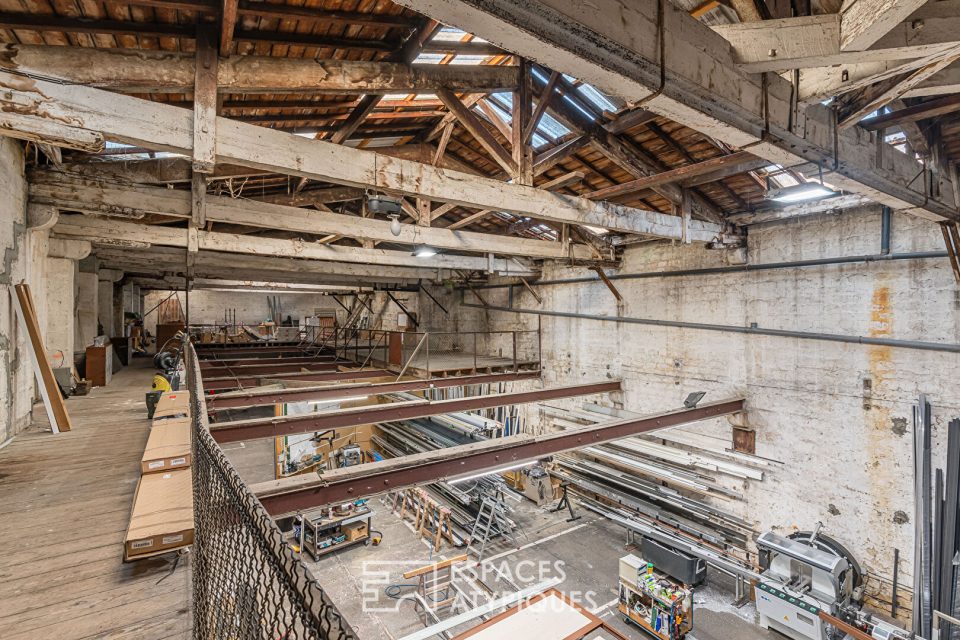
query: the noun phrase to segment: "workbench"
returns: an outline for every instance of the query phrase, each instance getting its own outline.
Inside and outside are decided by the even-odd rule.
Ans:
[[[315,561],[328,554],[360,543],[369,544],[371,532],[371,518],[374,512],[366,505],[355,508],[351,513],[330,516],[327,508],[301,514],[294,518],[294,523],[304,523],[301,527],[299,539],[295,540],[302,551],[307,550]],[[349,538],[349,531],[356,528],[348,526],[365,521],[365,534],[354,538]],[[344,527],[349,528],[345,532]]]

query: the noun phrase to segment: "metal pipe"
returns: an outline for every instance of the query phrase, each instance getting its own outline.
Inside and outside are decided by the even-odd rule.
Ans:
[[[937,259],[949,257],[946,251],[931,251],[929,252],[912,252],[892,254],[876,254],[769,263],[753,264],[666,271],[645,272],[607,275],[609,280],[620,280],[696,276],[806,267],[907,260]],[[530,282],[530,286],[552,286],[566,284],[593,283],[602,283],[600,277],[585,277],[545,280]],[[489,284],[485,285],[474,285],[474,289],[496,289],[509,287],[509,284]]]
[[[891,609],[891,616],[896,618],[898,610],[898,591],[899,569],[899,548],[894,548],[894,560],[892,584]]]
[[[960,344],[952,343],[941,343],[833,334],[774,329],[765,329],[760,327],[687,322],[620,316],[604,316],[570,312],[524,309],[493,306],[482,307],[472,303],[463,303],[464,307],[482,308],[489,310],[525,314],[647,325],[694,329],[701,330],[805,339],[846,343],[960,353]]]
[[[881,210],[881,255],[889,255],[890,250],[892,215],[891,209],[887,206],[883,206]]]

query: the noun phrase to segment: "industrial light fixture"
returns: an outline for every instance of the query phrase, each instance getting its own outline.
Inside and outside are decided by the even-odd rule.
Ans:
[[[395,214],[399,215],[402,210],[402,204],[399,198],[387,196],[370,191],[366,192],[366,200],[367,210],[372,213],[388,216]]]
[[[781,186],[771,189],[770,184],[771,175],[767,175],[767,188],[766,199],[785,204],[795,203],[821,199],[832,196],[838,195],[836,191],[824,184],[822,166],[819,166],[819,181],[804,182],[787,186]]]
[[[431,247],[427,245],[421,245],[416,247],[412,255],[419,258],[428,258],[433,257],[437,255],[437,251]]]
[[[817,182],[809,182],[771,190],[767,194],[767,199],[777,202],[788,204],[819,199],[837,195],[837,192]]]
[[[395,213],[387,215],[391,219],[390,228],[391,233],[395,236],[399,236],[401,233],[401,225],[399,219],[399,214]]]
[[[688,409],[694,409],[703,398],[706,394],[706,392],[700,391],[689,393],[683,403],[684,407]]]

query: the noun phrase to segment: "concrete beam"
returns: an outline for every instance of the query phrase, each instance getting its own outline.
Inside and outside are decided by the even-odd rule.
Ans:
[[[857,195],[844,195],[817,201],[796,204],[780,207],[758,210],[751,212],[729,215],[730,222],[739,225],[744,226],[791,219],[817,214],[840,213],[848,209],[870,206],[878,206],[868,199]]]
[[[81,260],[89,256],[93,247],[90,242],[82,240],[55,238],[50,238],[48,244],[48,257],[59,258],[74,260]]]
[[[59,210],[55,207],[43,204],[29,203],[27,207],[27,227],[31,230],[38,231],[48,229],[55,225],[59,216]]]
[[[830,110],[817,104],[797,114],[790,84],[782,78],[748,74],[739,69],[727,41],[668,2],[661,22],[658,18],[658,0],[598,0],[588,3],[571,3],[564,0],[541,0],[532,3],[520,0],[398,0],[401,5],[412,7],[447,24],[459,26],[510,51],[592,84],[633,104],[647,99],[644,108],[784,167],[809,162],[836,169],[830,179],[838,188],[860,194],[891,207],[934,220],[959,219],[950,184],[945,178],[933,200],[915,180],[919,167],[914,159],[876,140],[874,136],[855,126],[837,133]],[[660,87],[660,41],[665,43],[666,82]]]

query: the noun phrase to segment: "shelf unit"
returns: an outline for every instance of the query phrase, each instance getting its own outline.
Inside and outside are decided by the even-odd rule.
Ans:
[[[654,570],[653,576],[657,585],[669,583],[670,589],[676,597],[665,594],[660,588],[650,589],[640,580],[645,574],[646,562],[635,556],[628,556],[620,559],[619,600],[618,609],[626,621],[634,624],[653,637],[663,640],[683,640],[692,629],[693,619],[693,605],[692,590],[680,585],[666,575]],[[643,609],[643,613],[637,611],[637,604]],[[660,629],[657,629],[656,620],[660,620]],[[680,625],[674,624],[679,615]]]
[[[363,506],[348,514],[340,516],[329,517],[327,508],[298,515],[293,521],[304,523],[299,540],[293,539],[300,546],[301,552],[307,550],[315,561],[328,554],[360,543],[369,544],[371,532],[371,520],[373,512],[370,508]],[[357,522],[366,521],[366,536],[352,540],[344,540],[324,546],[320,546],[317,541],[334,540],[343,535],[341,527]]]

